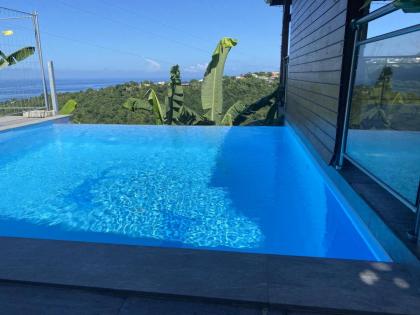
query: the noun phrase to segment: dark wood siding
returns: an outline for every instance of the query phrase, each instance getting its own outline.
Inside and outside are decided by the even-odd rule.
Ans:
[[[300,129],[328,164],[333,156],[336,145],[337,129],[337,120],[339,109],[342,77],[343,57],[346,29],[348,0],[293,0],[292,5],[292,14],[290,38],[287,97],[287,117],[291,124]]]

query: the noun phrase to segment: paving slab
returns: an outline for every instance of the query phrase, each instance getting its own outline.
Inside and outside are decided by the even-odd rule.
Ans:
[[[267,306],[249,305],[243,305],[232,303],[220,303],[220,304],[186,300],[182,301],[178,300],[158,299],[131,297],[126,300],[120,312],[119,315],[128,315],[132,314],[151,315],[200,315],[284,315],[284,313],[280,311],[270,310]]]
[[[243,303],[268,306],[281,310],[310,310],[330,314],[395,314],[419,315],[420,307],[420,278],[418,272],[412,272],[400,265],[393,264],[300,257],[237,253],[214,251],[117,245],[1,237],[0,242],[0,251],[2,255],[0,262],[0,279],[11,281],[21,281],[33,283],[75,287],[84,289],[101,290],[178,298],[199,299],[221,303]],[[125,303],[125,308],[141,307],[143,301],[131,300]],[[150,309],[156,308],[152,302]]]
[[[323,259],[295,257],[290,257],[286,260],[278,256],[270,256],[268,260],[268,272],[270,276],[269,291],[269,304],[288,305],[293,308],[306,308],[328,312],[335,310],[345,310],[345,314],[357,314],[361,313],[378,314],[419,314],[420,306],[420,293],[418,279],[404,268],[398,265],[385,263]]]
[[[41,123],[51,121],[64,119],[69,117],[69,115],[58,115],[56,116],[44,118],[27,118],[20,116],[4,116],[0,117],[0,131],[5,131],[11,129],[23,127],[27,126]]]
[[[0,262],[0,278],[4,279],[110,289],[152,293],[194,296],[218,299],[257,302],[267,302],[266,264],[264,255],[245,254],[224,252],[131,246],[44,240],[37,240],[13,238],[0,238],[0,251],[2,255]]]
[[[93,314],[114,315],[118,314],[125,300],[124,298],[109,294],[88,291],[69,288],[62,288],[14,283],[0,282],[0,314],[6,314],[10,315],[17,314],[45,315],[54,314],[66,315],[75,314],[89,315]]]

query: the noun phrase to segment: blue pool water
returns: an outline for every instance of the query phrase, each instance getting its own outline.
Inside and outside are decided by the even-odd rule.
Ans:
[[[347,145],[347,153],[357,162],[407,200],[411,204],[415,205],[420,182],[420,131],[371,130],[349,130]]]
[[[0,235],[7,236],[175,247],[197,248],[277,254],[385,261],[390,259],[351,211],[346,209],[326,181],[312,159],[288,127],[284,128],[174,127],[54,124],[50,123],[0,133]]]

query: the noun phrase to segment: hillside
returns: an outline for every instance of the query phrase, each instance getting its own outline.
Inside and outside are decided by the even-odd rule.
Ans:
[[[84,92],[59,94],[58,99],[61,108],[68,100],[73,99],[78,103],[77,107],[73,114],[72,119],[74,123],[90,123],[94,124],[98,123],[111,124],[155,124],[153,114],[146,111],[130,111],[123,108],[122,105],[129,97],[142,98],[151,87],[155,90],[162,103],[164,101],[167,90],[167,83],[156,84],[151,82],[146,81],[144,82],[130,82],[123,84],[98,90],[90,89]],[[237,101],[241,101],[245,104],[251,104],[272,93],[278,88],[277,80],[270,79],[267,75],[262,74],[254,75],[249,74],[241,77],[224,77],[223,82],[224,103],[223,108],[224,112]],[[185,104],[190,108],[200,113],[202,112],[201,105],[201,81],[193,80],[184,84]],[[255,114],[253,119],[259,119],[263,118],[268,109],[263,109]]]

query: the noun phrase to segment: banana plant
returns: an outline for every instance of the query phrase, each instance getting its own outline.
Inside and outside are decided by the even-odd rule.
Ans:
[[[6,54],[1,51],[0,52],[0,69],[3,69],[9,66],[10,66],[14,65],[23,60],[29,57],[34,54],[36,48],[32,47],[25,47],[7,56]]]
[[[180,70],[178,65],[171,67],[171,81],[169,85],[165,102],[165,106],[162,106],[155,91],[151,88],[146,94],[147,100],[136,98],[129,98],[123,105],[124,108],[131,111],[144,110],[152,112],[155,116],[157,126],[165,124],[172,125],[209,125],[214,124],[205,117],[193,110],[187,107],[184,103],[184,97],[183,88],[181,83]]]
[[[179,114],[184,105],[184,94],[183,87],[181,81],[180,70],[179,65],[176,65],[171,68],[170,75],[170,85],[168,89],[166,100],[165,100],[167,112],[166,113],[166,123],[170,125],[174,122],[174,114],[179,117]]]
[[[171,78],[166,99],[166,107],[167,111],[166,116],[166,123],[170,125],[172,124],[181,125],[210,125],[214,123],[210,121],[205,117],[188,107],[184,103],[184,93],[181,81],[181,75],[179,65],[176,65],[171,68]]]
[[[229,53],[232,47],[236,46],[238,42],[234,39],[224,37],[218,44],[212,56],[212,59],[207,68],[204,78],[201,91],[202,107],[205,112],[205,117],[216,124],[220,124],[223,119],[222,117],[223,107],[223,76],[225,64]]]

